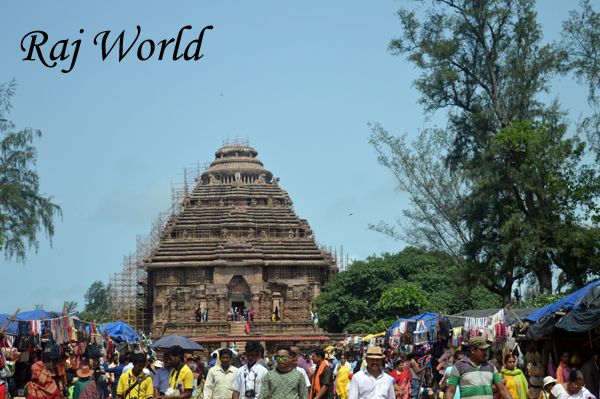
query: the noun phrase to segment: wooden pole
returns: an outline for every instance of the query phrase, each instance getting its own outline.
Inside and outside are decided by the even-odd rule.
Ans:
[[[5,324],[0,328],[0,333],[3,333],[10,324],[11,322],[16,320],[16,315],[20,312],[20,308],[18,308],[13,314],[11,317],[9,317]]]

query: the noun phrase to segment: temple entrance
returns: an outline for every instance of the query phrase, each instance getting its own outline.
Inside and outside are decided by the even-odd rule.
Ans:
[[[249,310],[252,306],[251,299],[252,297],[250,288],[244,278],[238,275],[233,277],[227,285],[228,289],[228,301],[230,304],[230,312],[234,311],[230,318],[235,321],[239,321],[243,319],[244,311]]]

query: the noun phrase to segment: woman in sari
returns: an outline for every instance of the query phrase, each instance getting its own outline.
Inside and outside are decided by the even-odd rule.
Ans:
[[[348,363],[344,354],[340,355],[340,360],[336,367],[334,374],[338,375],[337,376],[335,382],[336,392],[340,399],[348,399],[348,390],[350,382],[349,376],[352,371],[350,364]]]
[[[61,395],[57,385],[53,378],[49,369],[48,368],[46,363],[49,363],[49,359],[44,358],[44,361],[36,361],[31,368],[32,374],[31,379],[27,384],[27,399],[60,399]]]
[[[528,399],[528,392],[529,392],[527,379],[521,370],[516,367],[516,358],[511,352],[504,357],[504,366],[501,371],[501,373],[505,380],[505,385],[513,399]]]

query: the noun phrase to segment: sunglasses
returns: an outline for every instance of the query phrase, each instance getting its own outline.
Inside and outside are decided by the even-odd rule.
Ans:
[[[275,356],[275,360],[277,361],[281,360],[286,361],[288,358],[288,356]]]

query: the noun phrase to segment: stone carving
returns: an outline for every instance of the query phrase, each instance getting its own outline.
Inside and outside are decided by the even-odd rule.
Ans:
[[[209,180],[209,184],[219,184],[222,182],[217,178],[216,178],[212,173],[208,175]]]
[[[255,237],[255,232],[253,228],[250,228],[248,234],[248,239],[254,239]]]

